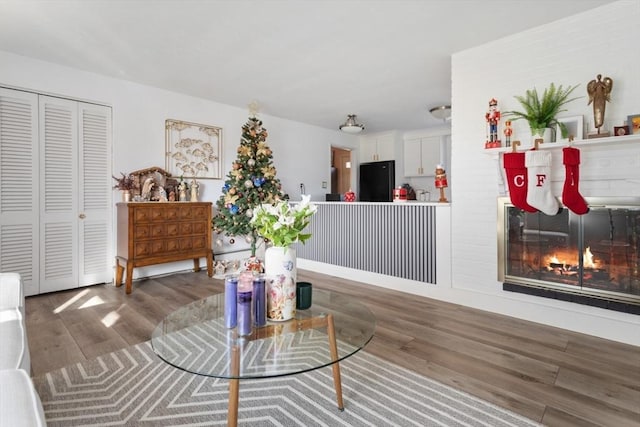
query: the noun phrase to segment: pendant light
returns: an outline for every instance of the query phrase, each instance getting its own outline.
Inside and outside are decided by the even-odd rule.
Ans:
[[[340,125],[339,129],[344,132],[354,134],[358,133],[364,130],[364,125],[358,124],[356,120],[357,116],[354,114],[349,114],[347,119],[344,124]]]
[[[450,120],[451,116],[451,106],[449,105],[444,105],[442,106],[438,106],[430,109],[429,111],[434,118],[441,120],[446,121]]]

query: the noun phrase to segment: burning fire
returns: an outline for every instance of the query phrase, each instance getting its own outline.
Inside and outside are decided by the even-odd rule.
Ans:
[[[544,265],[546,265],[549,270],[560,267],[560,266],[564,269],[578,266],[579,262],[575,251],[557,252],[550,256],[546,256]],[[583,267],[585,268],[596,269],[600,267],[600,262],[595,260],[593,254],[588,246],[583,253]]]
[[[595,263],[593,259],[593,255],[590,250],[590,247],[587,247],[584,252],[583,255],[583,267],[586,268],[597,268]]]

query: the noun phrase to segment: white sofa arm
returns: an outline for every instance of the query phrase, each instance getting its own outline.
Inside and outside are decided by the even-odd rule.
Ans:
[[[36,391],[31,379],[24,370],[20,369],[14,370],[0,370],[0,406],[0,426],[23,427],[46,427],[46,422],[41,401]]]
[[[23,308],[24,306],[24,297],[21,277],[19,273],[0,273],[0,310],[15,308],[20,308],[24,312]]]

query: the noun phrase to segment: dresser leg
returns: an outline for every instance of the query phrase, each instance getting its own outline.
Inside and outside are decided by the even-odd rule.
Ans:
[[[207,257],[207,269],[208,277],[213,277],[213,254],[211,253],[209,253]]]
[[[194,267],[194,272],[198,272],[200,271],[199,258],[195,258],[193,259]]]
[[[133,263],[128,261],[126,269],[127,269],[126,280],[126,294],[130,294],[132,290],[132,285],[133,267]]]
[[[124,271],[124,267],[120,264],[119,260],[116,257],[115,263],[116,261],[116,267],[115,286],[119,288],[122,284],[122,280]]]

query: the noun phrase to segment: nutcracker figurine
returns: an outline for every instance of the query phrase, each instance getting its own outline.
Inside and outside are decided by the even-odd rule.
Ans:
[[[513,130],[511,126],[511,121],[507,120],[506,122],[505,120],[505,127],[503,131],[503,132],[505,136],[505,146],[510,148],[511,144],[511,137],[513,134]]]
[[[442,165],[437,165],[435,173],[435,187],[439,189],[440,195],[439,202],[447,202],[444,189],[448,187],[447,179],[445,170]]]
[[[501,146],[501,142],[498,138],[498,124],[501,118],[501,114],[498,108],[496,99],[492,98],[489,102],[489,111],[485,114],[485,118],[488,124],[488,129],[487,140],[485,144],[485,148],[496,148]]]

